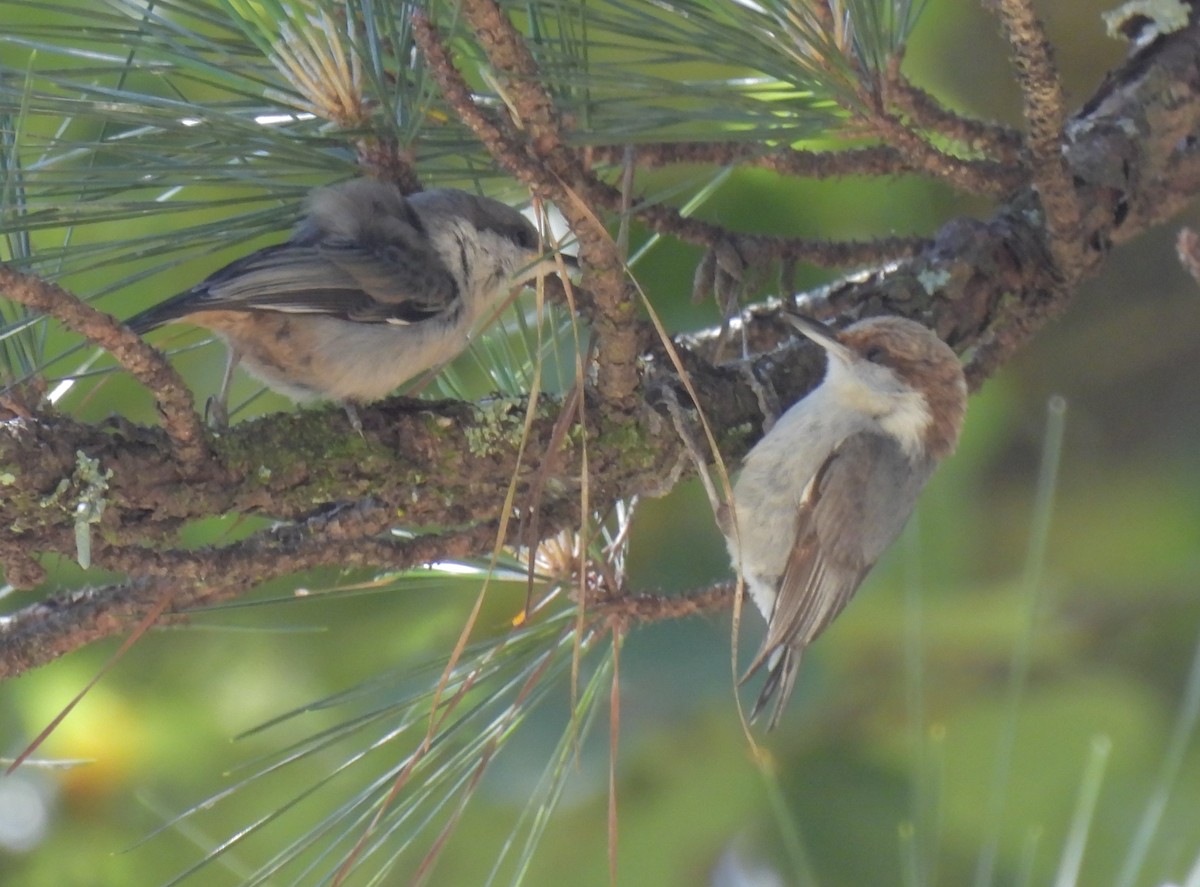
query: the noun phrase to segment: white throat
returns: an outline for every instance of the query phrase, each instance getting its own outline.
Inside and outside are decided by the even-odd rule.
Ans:
[[[838,402],[873,421],[884,432],[894,438],[909,457],[915,457],[922,452],[926,433],[932,420],[925,398],[916,390],[901,380],[891,369],[879,365],[856,361],[851,367],[838,360],[830,358],[825,384]]]

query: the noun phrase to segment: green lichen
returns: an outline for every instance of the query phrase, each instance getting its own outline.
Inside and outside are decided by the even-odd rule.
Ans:
[[[745,422],[729,427],[718,439],[719,447],[722,452],[734,452],[748,449],[751,439],[759,429],[755,423]]]
[[[69,495],[71,500],[78,564],[86,570],[91,564],[91,528],[100,522],[107,504],[108,481],[112,478],[112,470],[101,470],[99,461],[80,450],[76,452],[75,470],[69,478],[63,478],[52,493],[41,501],[43,509],[64,506]]]
[[[1143,45],[1162,35],[1171,33],[1187,27],[1189,20],[1189,7],[1179,0],[1131,0],[1113,10],[1102,14],[1108,36],[1115,39],[1127,37],[1125,27],[1133,19],[1139,20],[1137,31],[1137,45]]]
[[[360,492],[347,480],[346,465],[365,471],[380,458],[360,435],[346,433],[340,428],[331,428],[331,411],[315,409],[284,416],[272,416],[269,421],[254,421],[235,425],[214,442],[218,461],[225,466],[249,488],[260,487],[282,506],[302,507],[315,502],[356,495]]]
[[[477,406],[474,417],[476,421],[464,429],[468,451],[472,456],[481,457],[493,452],[498,448],[515,449],[519,444],[524,431],[524,420],[521,411],[513,410],[510,402],[501,399],[482,403]]]
[[[917,280],[927,295],[932,295],[946,286],[949,282],[951,278],[951,274],[949,270],[945,269],[936,270],[932,269],[925,269],[917,274]]]
[[[39,500],[39,504],[41,508],[46,509],[58,508],[71,487],[71,482],[70,478],[62,478],[51,493]]]
[[[634,473],[656,466],[661,456],[660,449],[642,425],[631,421],[602,425],[595,442],[603,451],[611,454],[616,459],[614,466],[623,473]]]

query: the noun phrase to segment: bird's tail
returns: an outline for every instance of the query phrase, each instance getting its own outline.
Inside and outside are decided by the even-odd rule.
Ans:
[[[181,318],[195,310],[194,300],[195,292],[190,290],[172,297],[139,313],[124,321],[129,328],[140,335],[153,329]]]
[[[766,660],[767,676],[762,689],[750,716],[750,722],[756,721],[774,697],[774,707],[767,726],[767,730],[773,730],[780,721],[783,711],[793,690],[801,656],[801,649],[783,645],[774,648]],[[743,682],[758,668],[757,664],[742,678]]]

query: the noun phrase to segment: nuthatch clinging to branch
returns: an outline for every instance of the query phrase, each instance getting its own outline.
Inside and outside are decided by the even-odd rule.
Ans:
[[[918,323],[898,317],[871,317],[837,332],[814,321],[789,315],[797,329],[827,352],[827,372],[821,384],[786,412],[748,454],[733,490],[733,509],[723,507],[718,514],[733,562],[768,624],[766,637],[746,676],[766,665],[767,677],[751,718],[756,718],[775,697],[769,728],[776,726],[793,687],[802,652],[844,608],[877,560],[897,537],[914,508],[918,494],[939,463],[955,449],[966,408],[967,390],[959,359],[933,332]]]
[[[259,250],[220,269],[196,286],[128,320],[127,324],[139,334],[169,322],[182,321],[211,329],[226,341],[230,356],[218,403],[223,408],[232,370],[239,363],[270,387],[296,400],[327,398],[349,403],[379,399],[421,372],[453,358],[465,348],[472,328],[517,285],[554,271],[554,262],[540,252],[537,229],[516,210],[495,200],[452,189],[432,189],[405,196],[392,184],[361,178],[312,192],[306,218],[287,242]]]

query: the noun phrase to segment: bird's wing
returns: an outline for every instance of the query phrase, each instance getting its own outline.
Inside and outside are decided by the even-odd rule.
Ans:
[[[793,687],[802,651],[843,610],[875,562],[903,528],[917,494],[936,465],[927,459],[914,464],[891,437],[862,433],[847,438],[823,463],[804,491],[796,519],[794,542],[780,582],[766,636],[743,681],[765,664],[769,673],[751,714],[752,721],[766,708],[773,696],[776,700],[768,727],[776,726]]]
[[[423,242],[419,244],[408,243],[401,247],[395,244],[357,245],[322,245],[320,255],[350,277],[368,297],[370,304],[366,310],[381,319],[409,319],[410,313],[418,320],[446,310],[461,296],[454,278],[433,249]]]
[[[900,532],[912,510],[896,504],[915,502],[916,494],[932,471],[933,463],[913,463],[891,437],[864,433],[848,437],[825,461],[806,488],[796,519],[794,541],[779,587],[767,637],[753,667],[760,665],[777,646],[789,645],[799,649],[816,638],[844,608],[872,566]]]
[[[412,323],[429,318],[451,307],[459,295],[454,278],[431,251],[414,253],[410,248],[332,243],[288,243],[262,249],[224,267],[192,289],[144,312],[128,322],[135,330],[140,331],[204,310],[262,310],[329,315],[362,322]]]
[[[338,315],[360,321],[417,321],[446,309],[458,295],[454,279],[432,251],[413,251],[411,244],[401,247],[331,243],[327,242],[311,245],[286,244],[247,256],[212,276],[199,286],[214,303],[211,307],[233,308],[237,307]]]

